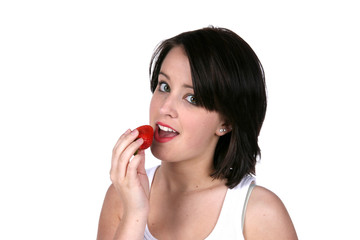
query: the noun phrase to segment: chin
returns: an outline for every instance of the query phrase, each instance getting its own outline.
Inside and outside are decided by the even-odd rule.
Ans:
[[[174,160],[174,156],[172,156],[171,152],[164,150],[166,149],[162,149],[155,143],[156,144],[152,143],[154,144],[150,147],[151,153],[152,151],[153,156],[159,160],[167,162],[172,162],[170,161]]]

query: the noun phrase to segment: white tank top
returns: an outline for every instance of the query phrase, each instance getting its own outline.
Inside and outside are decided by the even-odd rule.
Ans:
[[[242,180],[236,187],[232,189],[228,189],[226,194],[220,214],[216,224],[212,231],[206,239],[207,240],[220,240],[224,239],[239,240],[244,240],[243,231],[244,219],[248,200],[250,196],[252,190],[255,185],[255,178],[250,175],[246,175]],[[147,174],[150,182],[150,188],[156,170],[158,166],[147,170]],[[158,240],[152,236],[149,230],[147,224],[144,235],[144,240]]]

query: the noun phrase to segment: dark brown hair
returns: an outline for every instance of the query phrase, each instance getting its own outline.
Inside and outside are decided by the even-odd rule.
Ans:
[[[210,175],[215,178],[226,179],[228,188],[232,188],[239,184],[243,177],[248,174],[255,174],[255,167],[257,159],[260,155],[260,149],[258,145],[258,138],[265,116],[267,106],[265,76],[261,63],[253,50],[243,39],[233,32],[224,28],[207,27],[202,29],[182,33],[161,43],[155,51],[151,59],[150,68],[151,91],[154,92],[158,84],[158,77],[162,63],[170,50],[176,46],[182,46],[188,57],[190,65],[195,98],[198,106],[203,107],[210,111],[215,111],[225,118],[228,124],[232,126],[232,131],[219,138],[213,160],[214,172]]]

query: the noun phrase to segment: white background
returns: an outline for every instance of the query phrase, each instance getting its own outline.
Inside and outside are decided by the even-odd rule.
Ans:
[[[262,160],[257,169],[257,182],[275,192],[285,203],[296,227],[300,239],[360,239],[358,230],[359,204],[358,177],[359,117],[359,21],[359,8],[354,1],[255,1],[84,1],[76,0],[54,1],[0,1],[0,205],[0,239],[95,239],[99,215],[106,190],[110,183],[109,175],[111,151],[118,137],[127,129],[148,123],[148,109],[151,96],[148,78],[148,65],[153,50],[160,41],[182,32],[212,25],[230,28],[244,38],[257,53],[265,69],[269,99],[268,111],[261,136]],[[147,167],[159,164],[147,151]]]

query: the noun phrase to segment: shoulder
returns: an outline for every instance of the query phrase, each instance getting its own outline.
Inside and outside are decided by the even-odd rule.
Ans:
[[[278,196],[269,190],[265,188],[260,186],[256,186],[253,190],[250,197],[247,208],[246,212],[244,228],[244,235],[246,239],[297,239],[296,232],[290,217],[283,203]]]

